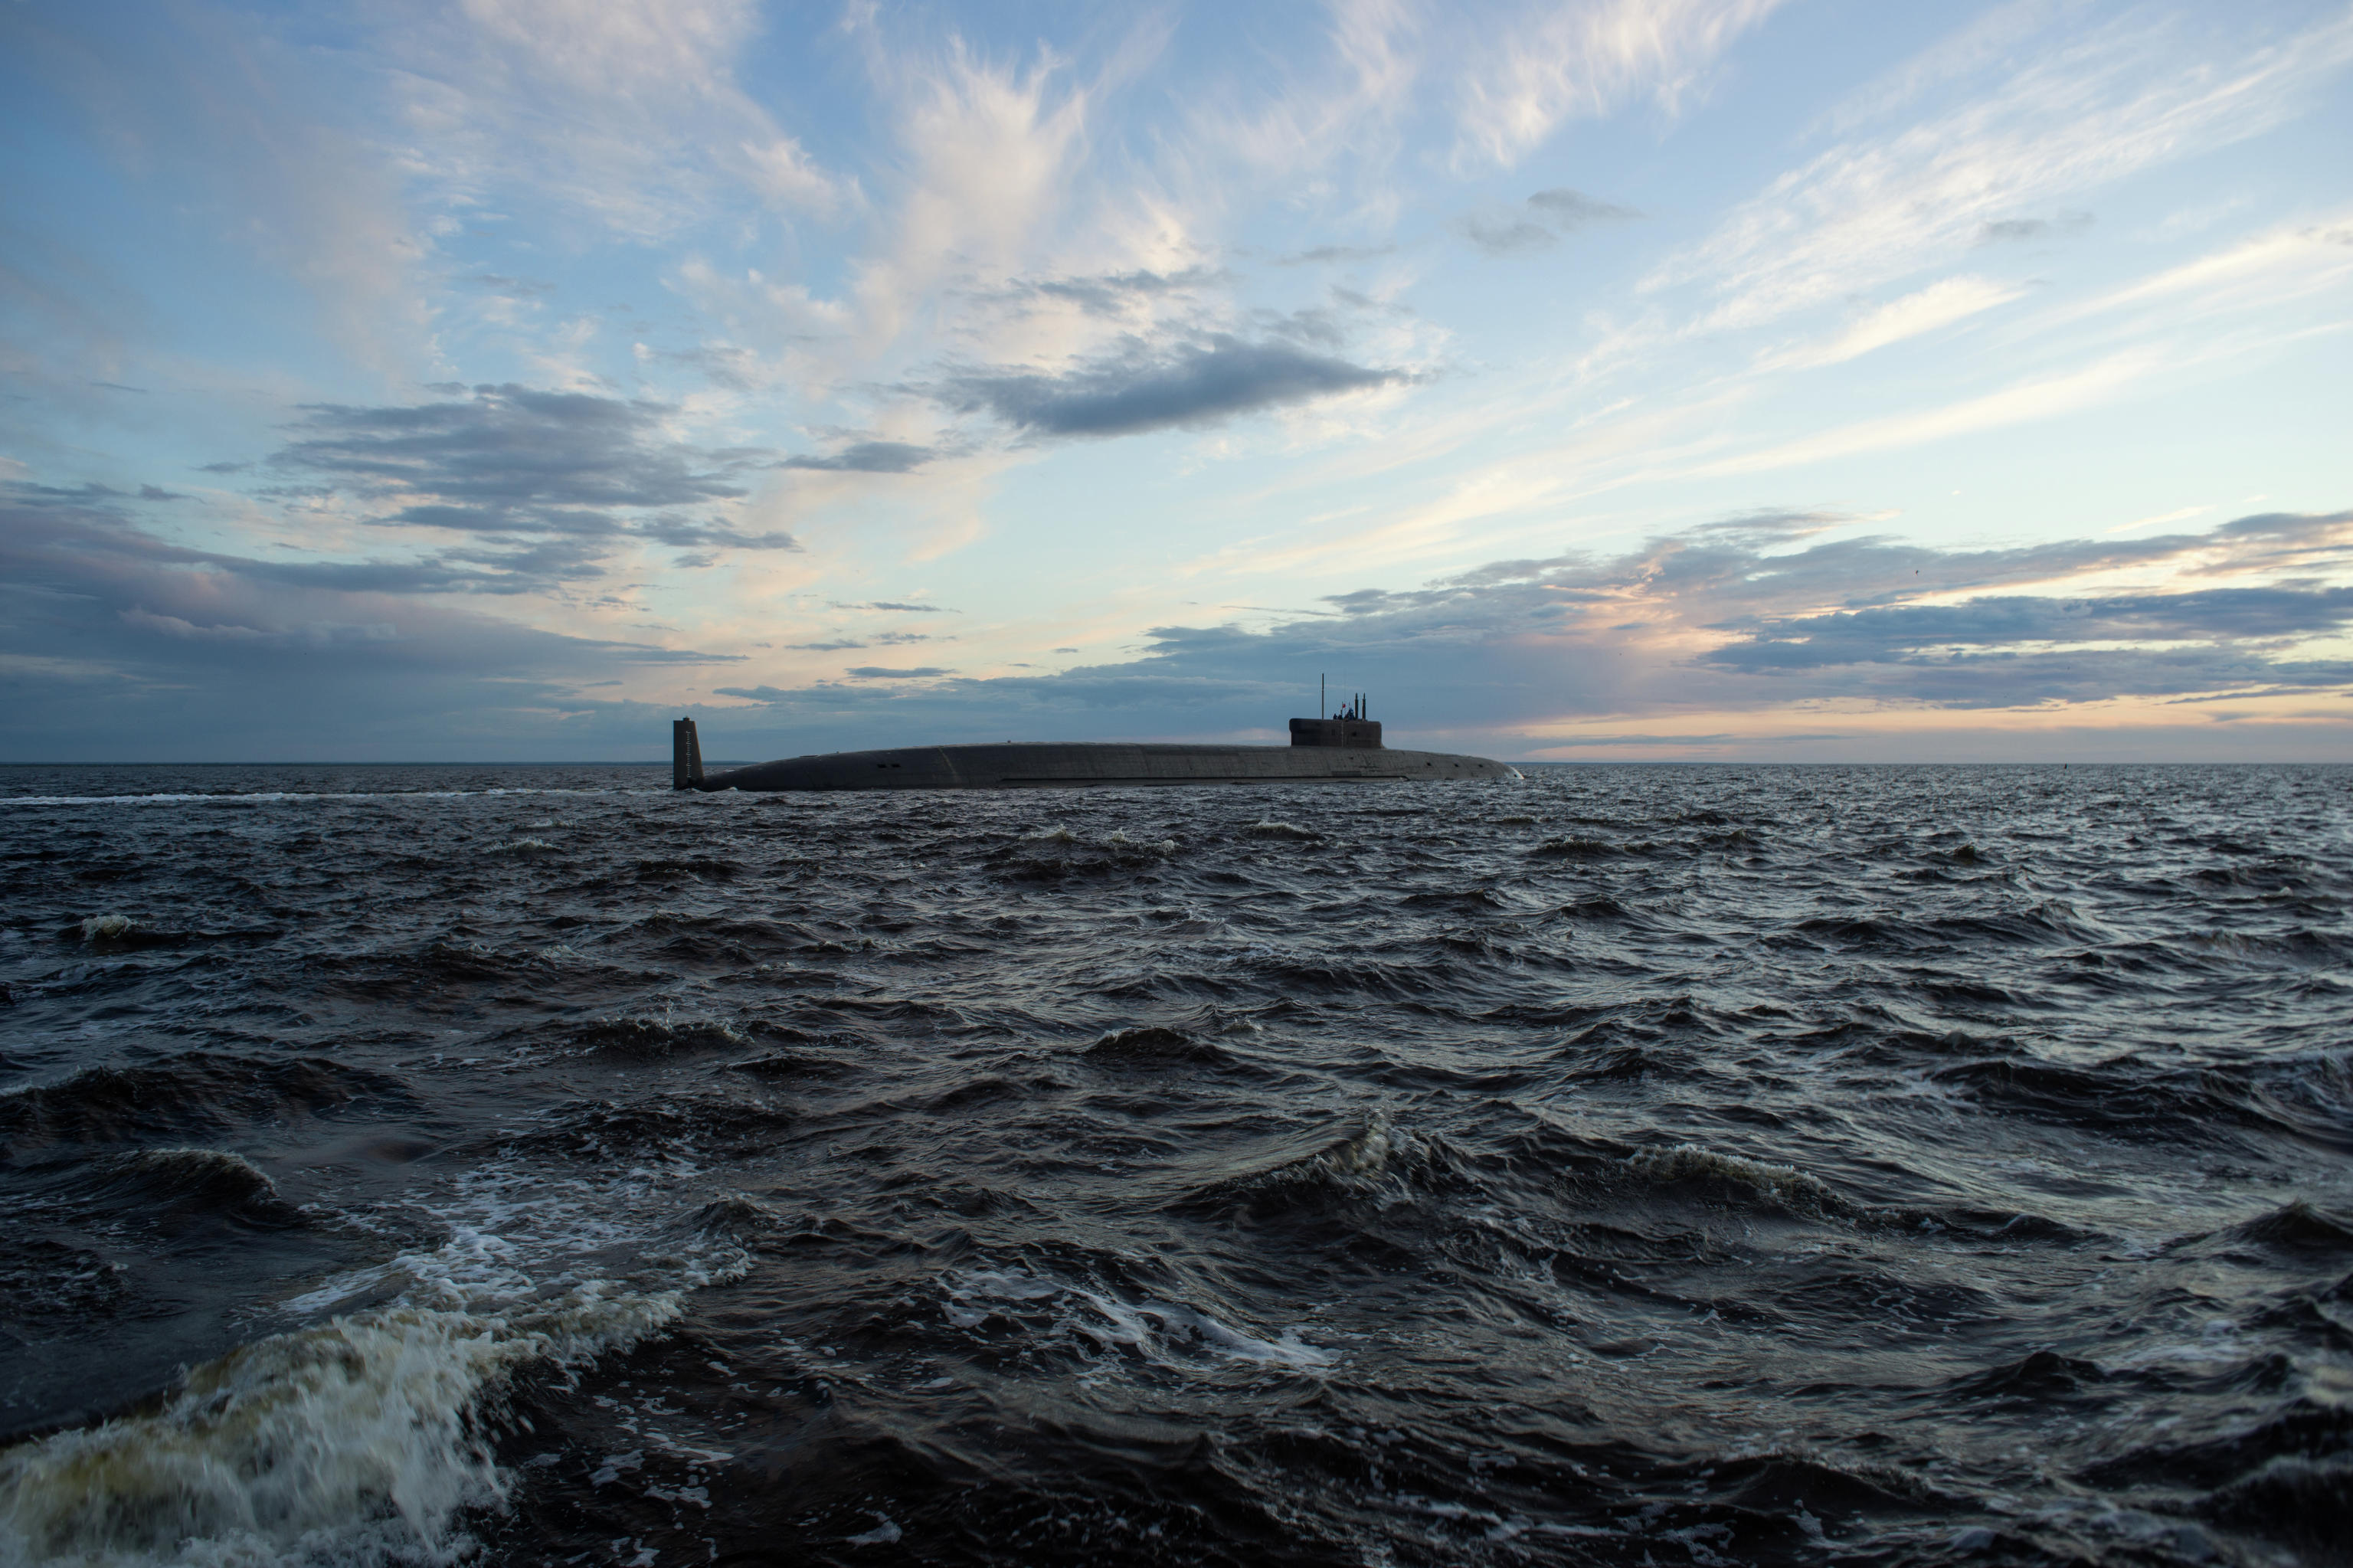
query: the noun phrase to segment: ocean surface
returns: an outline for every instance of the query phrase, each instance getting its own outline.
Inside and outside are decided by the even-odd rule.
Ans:
[[[1496,784],[796,796],[673,795],[664,769],[614,767],[5,768],[0,778],[0,1562],[1166,1564],[2347,1563],[2353,1535],[2353,769],[2307,767],[1584,767]]]

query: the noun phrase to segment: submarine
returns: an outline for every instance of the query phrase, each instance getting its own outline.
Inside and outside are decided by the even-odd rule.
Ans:
[[[1331,718],[1292,718],[1289,746],[1200,744],[1018,743],[943,745],[822,754],[749,765],[705,774],[693,719],[682,717],[673,722],[674,789],[682,790],[802,791],[972,789],[1035,789],[1243,784],[1519,779],[1525,776],[1507,764],[1482,758],[1385,747],[1381,723],[1366,718],[1361,696]]]

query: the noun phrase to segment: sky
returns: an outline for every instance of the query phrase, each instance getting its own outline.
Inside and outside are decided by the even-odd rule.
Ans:
[[[1547,0],[1544,3],[762,5],[746,0],[403,0],[302,5],[0,1],[0,761],[659,759],[672,716],[692,715],[713,760],[965,739],[1281,739],[1318,692],[1366,692],[1392,744],[1527,760],[2353,760],[2353,6],[2339,0],[1889,5],[1875,0]]]

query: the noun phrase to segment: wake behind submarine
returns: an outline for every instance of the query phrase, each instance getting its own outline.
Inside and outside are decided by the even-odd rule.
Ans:
[[[1380,723],[1366,718],[1362,696],[1332,718],[1292,718],[1288,747],[1210,744],[1008,743],[932,746],[822,754],[704,773],[694,721],[684,716],[673,722],[675,789],[764,791],[1059,788],[1430,780],[1518,779],[1524,776],[1508,765],[1481,757],[1386,748]]]

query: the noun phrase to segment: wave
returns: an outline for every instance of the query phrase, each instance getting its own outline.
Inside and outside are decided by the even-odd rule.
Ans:
[[[567,853],[563,847],[550,841],[534,836],[523,836],[491,846],[482,853],[490,855],[527,860],[543,860],[561,857]]]
[[[259,1340],[197,1368],[154,1409],[0,1450],[0,1555],[22,1563],[213,1559],[257,1563],[412,1561],[417,1549],[443,1561],[464,1549],[453,1531],[461,1510],[497,1507],[509,1487],[491,1451],[497,1421],[483,1399],[519,1370],[533,1364],[575,1365],[630,1346],[678,1316],[682,1292],[630,1293],[596,1280],[536,1309],[493,1315],[412,1306],[369,1312]]]
[[[572,1040],[576,1049],[620,1057],[646,1060],[746,1049],[753,1042],[728,1021],[705,1018],[624,1018],[596,1021],[573,1031]]]
[[[2007,1056],[1963,1062],[1933,1070],[1930,1081],[1960,1087],[1982,1103],[2069,1126],[2098,1128],[2124,1138],[2145,1141],[2187,1134],[2210,1141],[2218,1127],[2283,1133],[2330,1148],[2353,1149],[2353,1131],[2328,1104],[2325,1086],[2318,1095],[2292,1070],[2265,1067],[2266,1077],[2249,1082],[2242,1070],[2187,1069],[2150,1072],[2126,1054],[2080,1068],[2034,1058]]]
[[[217,1131],[291,1112],[316,1112],[370,1097],[406,1102],[406,1093],[394,1079],[314,1057],[279,1061],[231,1055],[194,1053],[153,1065],[86,1069],[55,1084],[0,1091],[0,1150],[12,1157],[36,1146],[117,1144],[201,1131]]]
[[[2267,1248],[2294,1253],[2340,1254],[2353,1252],[2353,1219],[2323,1211],[2300,1199],[2213,1234],[2212,1240],[2253,1243]]]
[[[301,1212],[282,1199],[271,1179],[240,1154],[206,1148],[151,1149],[114,1159],[100,1169],[88,1189],[92,1195],[111,1202],[199,1210],[228,1215],[251,1223],[281,1225],[303,1223]]]
[[[2275,1457],[2255,1471],[2217,1489],[2200,1502],[2197,1510],[2205,1517],[2287,1542],[2311,1552],[2313,1562],[2327,1562],[2343,1556],[2345,1521],[2353,1519],[2353,1468],[2340,1456]]]
[[[1949,1387],[1952,1393],[1964,1398],[2043,1402],[2069,1398],[2109,1381],[2109,1374],[2094,1362],[2067,1356],[2050,1350],[2038,1350],[2019,1361],[1958,1380]]]
[[[1225,1066],[1234,1064],[1231,1054],[1211,1043],[1197,1039],[1179,1031],[1157,1026],[1145,1026],[1105,1034],[1080,1054],[1088,1060],[1109,1065],[1141,1067],[1187,1065]]]
[[[1851,1217],[1861,1211],[1817,1177],[1788,1165],[1756,1160],[1686,1143],[1670,1148],[1641,1150],[1624,1160],[1624,1170],[1645,1185],[1695,1187],[1742,1204],[1775,1207],[1794,1214],[1815,1218]]]
[[[1309,1213],[1330,1202],[1383,1196],[1404,1197],[1415,1187],[1438,1181],[1454,1171],[1455,1163],[1445,1148],[1397,1127],[1385,1111],[1375,1110],[1344,1136],[1310,1147],[1305,1151],[1219,1179],[1186,1192],[1166,1206],[1174,1212],[1196,1213],[1240,1213],[1257,1216]]]
[[[1527,852],[1533,856],[1573,860],[1598,860],[1614,858],[1629,852],[1609,842],[1572,836],[1546,839]]]

